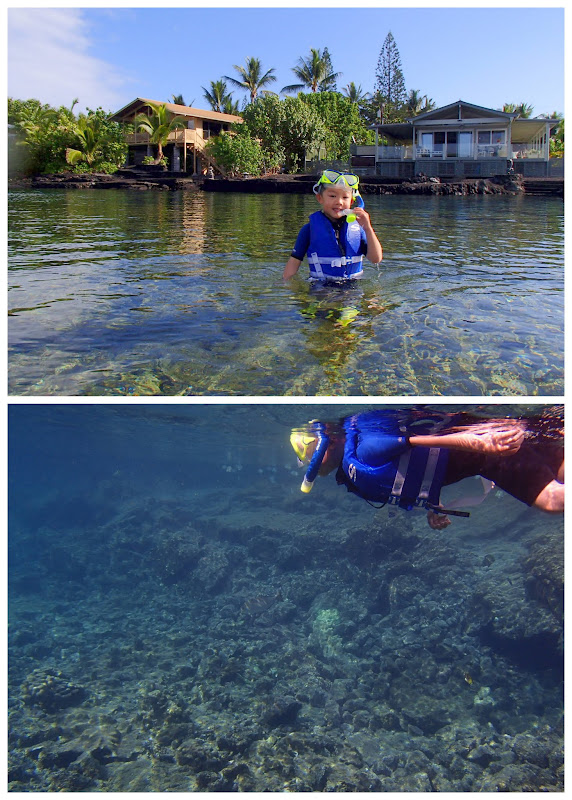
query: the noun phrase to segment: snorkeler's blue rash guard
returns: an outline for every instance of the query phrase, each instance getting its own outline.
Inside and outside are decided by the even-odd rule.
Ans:
[[[294,247],[290,255],[298,260],[302,261],[307,253],[310,244],[311,230],[309,221],[300,230]],[[361,241],[359,251],[359,255],[366,255],[367,251],[367,239],[364,229],[360,227],[360,233]],[[338,225],[331,223],[336,232],[336,227],[339,241],[339,232],[344,224],[347,224],[345,218],[340,218]]]

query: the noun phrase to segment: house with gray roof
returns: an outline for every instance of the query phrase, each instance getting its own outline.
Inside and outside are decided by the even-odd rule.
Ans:
[[[544,177],[550,175],[549,139],[552,132],[562,120],[539,117],[530,119],[519,117],[515,114],[478,106],[459,100],[454,103],[415,116],[402,123],[385,123],[381,120],[372,125],[376,135],[376,144],[369,146],[356,146],[352,148],[351,168],[358,173],[378,175],[382,177],[409,178],[422,173],[428,177],[475,178],[506,174],[509,166],[525,177]]]

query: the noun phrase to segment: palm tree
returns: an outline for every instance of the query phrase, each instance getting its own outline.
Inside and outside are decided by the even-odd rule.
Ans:
[[[361,85],[356,87],[355,82],[351,82],[342,90],[346,97],[353,103],[359,106],[371,98],[368,92],[363,92]]]
[[[516,113],[517,117],[524,118],[530,118],[533,111],[533,106],[525,103],[516,104],[510,103],[505,103],[502,110],[506,113]]]
[[[421,95],[419,90],[411,89],[409,92],[405,106],[405,110],[413,117],[432,110],[436,107],[435,102],[426,95]]]
[[[425,98],[421,95],[419,90],[411,89],[408,94],[405,106],[406,110],[411,116],[415,116],[419,114],[423,111]]]
[[[202,87],[204,93],[204,97],[209,103],[213,111],[222,112],[227,102],[231,100],[231,94],[227,92],[227,85],[225,80],[221,79],[217,81],[211,81],[210,86],[210,91]]]
[[[150,143],[157,145],[157,156],[154,163],[159,164],[163,157],[163,147],[167,142],[170,133],[176,129],[186,127],[187,123],[187,119],[180,116],[170,117],[170,113],[167,109],[165,103],[161,104],[157,104],[149,102],[150,114],[143,112],[138,113],[135,118],[133,123],[136,130],[141,130],[148,133]]]
[[[70,148],[66,148],[66,162],[72,165],[85,161],[90,166],[94,163],[100,150],[101,140],[101,120],[95,116],[86,116],[81,114],[75,123],[73,132],[80,141],[81,146],[81,150]]]
[[[435,109],[436,108],[436,104],[434,100],[426,95],[425,95],[423,99],[424,99],[424,105],[422,110],[423,112],[427,112]]]
[[[296,91],[305,87],[309,88],[314,92],[330,88],[341,75],[343,73],[335,73],[331,72],[331,66],[329,57],[325,58],[323,53],[318,49],[311,49],[309,58],[305,59],[301,56],[298,60],[298,66],[291,69],[302,83],[290,85],[285,87],[280,91],[283,93]]]
[[[254,101],[259,91],[265,92],[261,88],[273,82],[277,79],[272,73],[274,73],[274,67],[263,74],[260,60],[254,57],[246,58],[246,68],[234,64],[233,68],[241,75],[242,81],[229,76],[224,76],[225,80],[229,81],[234,85],[249,92],[250,96],[250,102]]]
[[[240,113],[239,108],[239,104],[238,100],[234,101],[232,98],[231,93],[225,97],[225,100],[222,109],[222,113],[238,116]]]
[[[184,101],[183,95],[182,94],[178,94],[178,95],[173,94],[171,102],[174,104],[179,105],[187,105]]]
[[[34,143],[45,131],[49,125],[58,123],[58,111],[46,104],[42,105],[37,102],[28,102],[26,110],[26,115],[19,121],[17,126],[26,133],[26,143]]]

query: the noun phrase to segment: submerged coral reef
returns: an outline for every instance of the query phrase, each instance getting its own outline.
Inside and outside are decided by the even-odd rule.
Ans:
[[[101,484],[89,500],[66,494],[43,500],[16,523],[11,535],[9,786],[12,791],[563,791],[562,657],[562,522],[530,511],[509,498],[499,519],[499,500],[441,534],[429,529],[422,515],[378,511],[356,502],[354,515],[342,515],[326,491],[316,492],[310,505],[270,482],[264,498],[239,483],[233,492],[198,492],[192,500],[147,498]]]

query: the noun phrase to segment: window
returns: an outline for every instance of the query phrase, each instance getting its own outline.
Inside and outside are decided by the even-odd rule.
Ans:
[[[446,157],[457,157],[458,153],[458,132],[454,131],[448,131],[446,135],[446,140],[447,144],[446,151]]]
[[[459,132],[459,150],[458,155],[462,158],[467,158],[471,157],[473,153],[472,146],[472,133],[468,132]]]
[[[478,132],[478,144],[483,145],[497,145],[505,143],[505,130],[498,131],[484,130]]]

